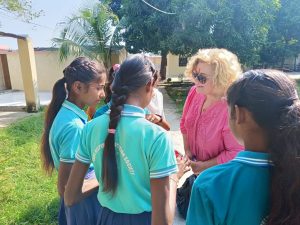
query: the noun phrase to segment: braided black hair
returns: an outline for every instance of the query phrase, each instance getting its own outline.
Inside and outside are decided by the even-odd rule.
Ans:
[[[121,113],[130,93],[131,93],[146,85],[150,82],[154,84],[158,76],[158,72],[154,68],[154,66],[152,62],[144,56],[140,54],[137,54],[130,57],[124,61],[115,75],[115,78],[112,85],[112,101],[110,115],[109,129],[116,129],[119,121],[121,117]],[[116,158],[115,143],[115,133],[109,133],[105,141],[103,156],[102,172],[103,192],[110,192],[114,194],[117,187],[118,181],[117,162]]]

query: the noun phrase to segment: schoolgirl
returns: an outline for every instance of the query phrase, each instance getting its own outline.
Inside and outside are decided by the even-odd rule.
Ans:
[[[300,178],[299,174],[300,168],[299,150],[300,146],[300,103],[294,83],[282,72],[271,70],[253,70],[245,73],[243,77],[234,83],[229,89],[227,95],[230,114],[230,126],[233,133],[239,142],[245,146],[245,151],[240,152],[233,160],[225,164],[216,166],[206,170],[200,174],[194,184],[187,219],[187,225],[202,224],[209,225],[213,224],[242,225],[300,225]]]
[[[85,224],[93,224],[95,219],[93,212],[89,210],[89,212],[72,210],[68,209],[66,218],[63,197],[68,178],[73,164],[75,160],[75,153],[79,145],[80,137],[83,128],[87,121],[87,116],[82,109],[87,105],[93,105],[105,97],[104,88],[106,77],[106,71],[104,66],[96,61],[92,61],[84,57],[78,57],[67,67],[63,71],[64,76],[55,83],[52,94],[52,99],[46,112],[44,130],[42,140],[41,151],[44,170],[51,175],[54,169],[58,171],[58,192],[61,198],[61,202],[59,214],[59,224],[66,224],[66,219],[69,224],[79,224],[80,219],[85,218]],[[86,180],[95,178],[92,165],[85,176]],[[75,207],[84,208],[85,203]],[[98,182],[86,181],[90,185]],[[91,196],[87,201],[95,202]]]
[[[147,224],[158,225],[172,224],[174,214],[176,185],[178,181],[176,177],[177,167],[172,144],[165,130],[146,120],[144,108],[149,104],[153,93],[153,86],[157,78],[157,72],[154,68],[152,63],[142,55],[134,55],[125,60],[116,74],[112,87],[112,102],[110,110],[105,115],[95,118],[84,128],[79,149],[76,155],[76,161],[72,169],[65,193],[65,201],[67,205],[71,205],[84,198],[85,194],[81,189],[84,176],[89,167],[90,163],[94,164],[96,176],[99,183],[98,199],[101,205],[97,224],[126,225],[142,225]]]

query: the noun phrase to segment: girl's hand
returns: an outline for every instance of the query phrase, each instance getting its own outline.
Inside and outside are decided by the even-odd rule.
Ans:
[[[185,156],[179,156],[175,159],[177,160],[177,165],[179,170],[177,174],[178,179],[179,179],[187,172],[191,170],[190,163],[192,162]]]
[[[193,160],[194,156],[193,155],[190,151],[191,150],[186,150],[185,153],[185,155],[188,159]]]
[[[157,123],[161,122],[161,117],[155,114],[147,114],[146,117],[146,119],[155,124],[157,124]]]

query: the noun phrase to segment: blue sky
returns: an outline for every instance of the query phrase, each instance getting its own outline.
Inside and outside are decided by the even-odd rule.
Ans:
[[[37,10],[43,10],[43,15],[30,22],[38,24],[38,25],[29,24],[22,21],[13,15],[2,11],[0,11],[0,31],[17,34],[27,34],[31,39],[33,43],[34,47],[51,47],[52,45],[51,38],[59,36],[60,27],[56,25],[63,21],[68,17],[75,13],[81,7],[89,6],[89,5],[96,1],[94,0],[32,0],[33,8]],[[17,49],[17,41],[12,38],[6,38],[0,37],[0,45],[4,45],[12,49]]]

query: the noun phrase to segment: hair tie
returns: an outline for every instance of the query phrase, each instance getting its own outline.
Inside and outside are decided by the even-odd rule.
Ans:
[[[111,134],[115,134],[116,129],[108,129],[108,133]]]

